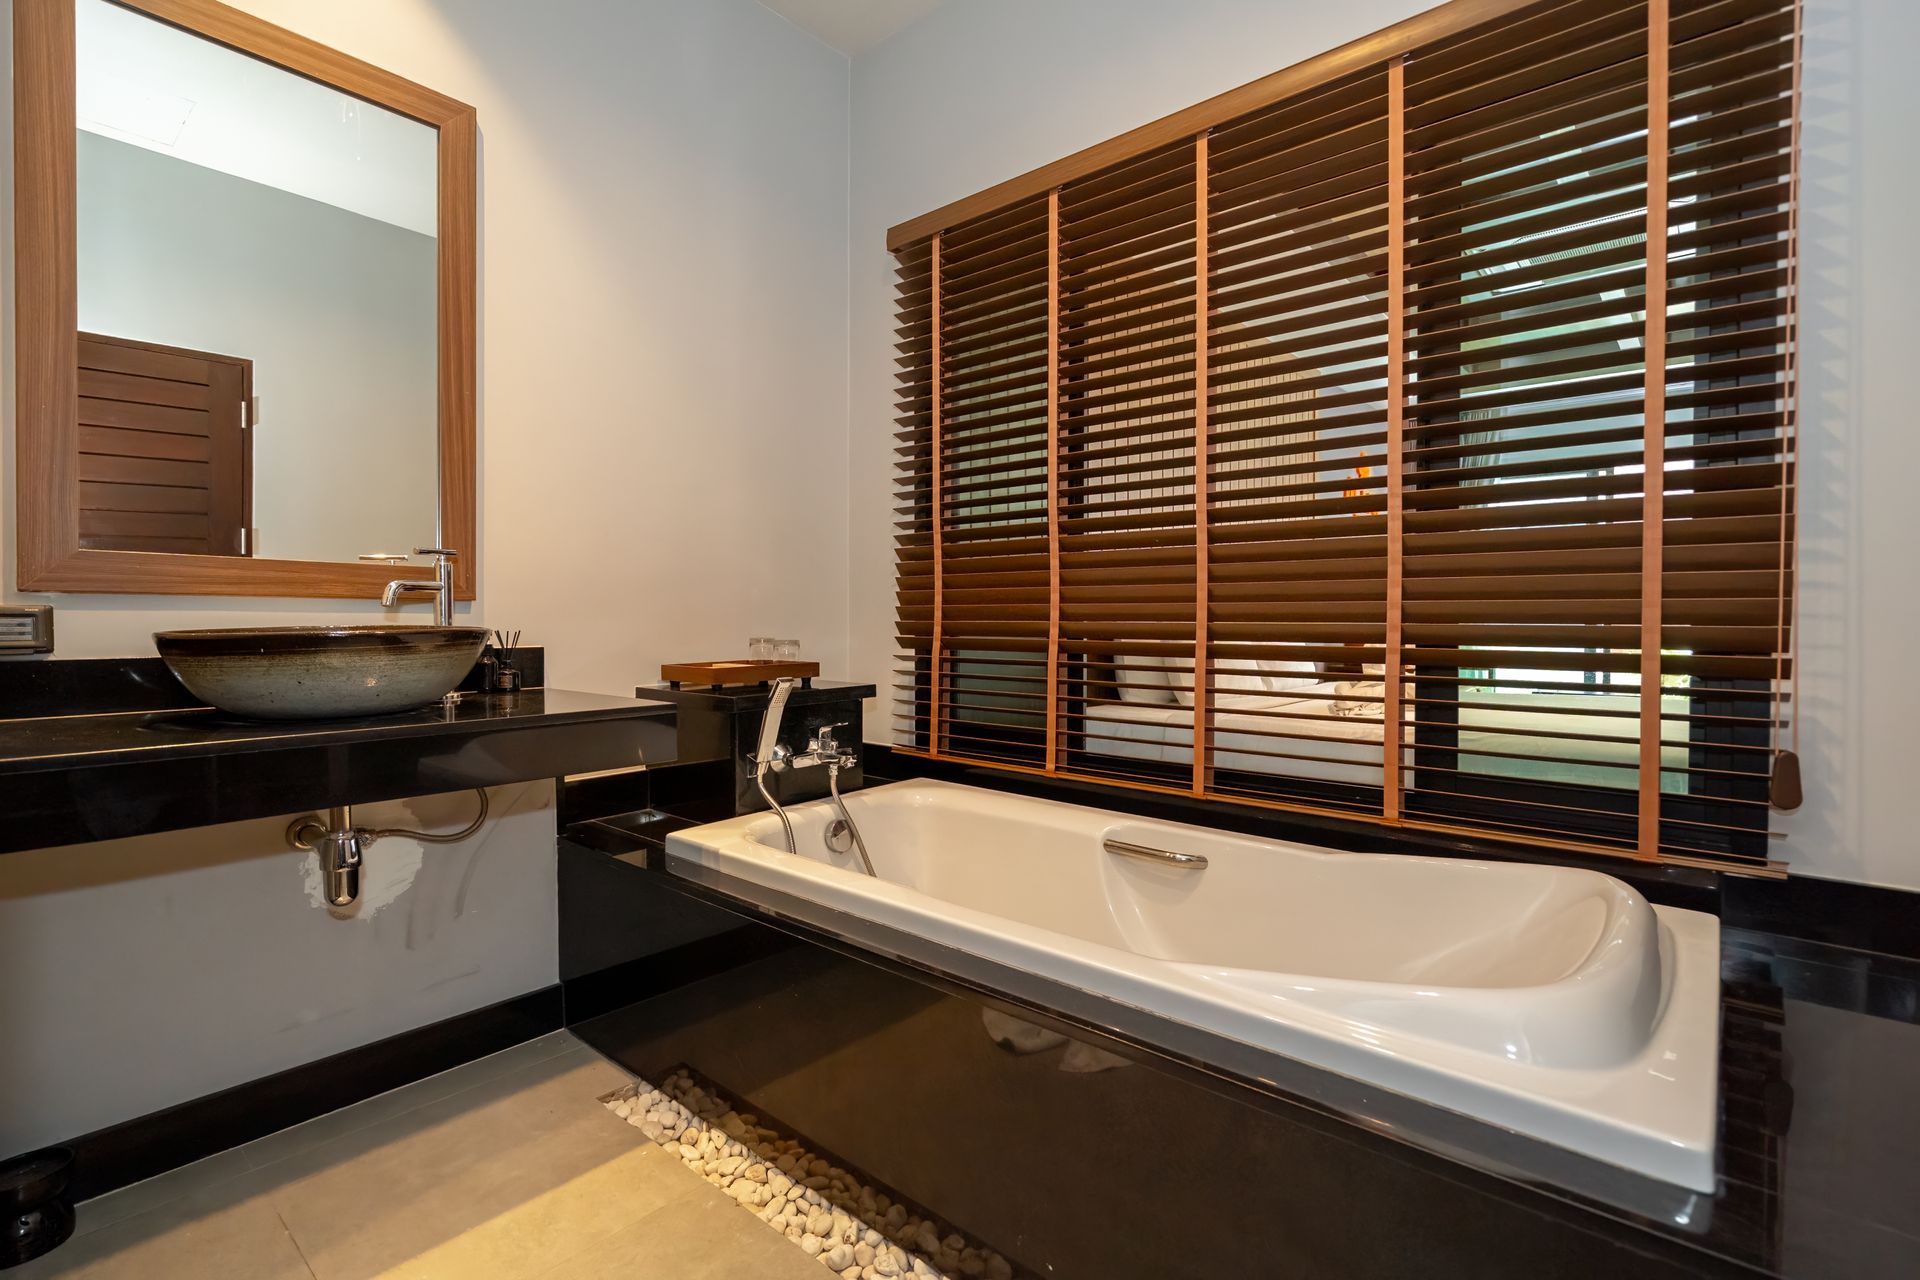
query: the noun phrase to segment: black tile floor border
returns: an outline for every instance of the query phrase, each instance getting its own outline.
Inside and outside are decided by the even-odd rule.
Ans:
[[[563,1024],[562,989],[556,984],[86,1134],[64,1143],[77,1153],[71,1196],[77,1202],[95,1197],[561,1029]]]

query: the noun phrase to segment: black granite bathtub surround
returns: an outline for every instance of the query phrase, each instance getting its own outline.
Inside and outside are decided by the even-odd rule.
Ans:
[[[660,816],[637,819],[627,829],[580,823],[581,839],[559,841],[557,870],[560,924],[558,962],[568,1024],[582,1021],[798,944],[789,936],[750,925],[735,914],[678,894],[662,894],[612,857],[582,841],[603,841],[609,848],[628,848],[638,832],[648,839],[663,838],[665,828],[692,825],[689,819]]]
[[[1920,896],[1882,889],[1635,866],[1608,859],[1547,858],[1625,876],[1655,900],[1723,916],[1722,1103],[1719,1191],[1700,1196],[1233,1043],[1197,1044],[1189,1029],[847,916],[717,875],[702,883],[665,870],[664,841],[675,830],[728,815],[697,769],[663,769],[656,803],[641,815],[595,812],[567,829],[561,873],[591,867],[603,928],[656,913],[675,897],[701,906],[706,928],[730,946],[753,936],[722,913],[801,944],[797,950],[764,939],[741,948],[745,961],[674,990],[638,980],[625,1007],[610,983],[577,1031],[642,1075],[685,1063],[1052,1278],[1241,1274],[1902,1277],[1920,1274],[1920,1235],[1909,1208],[1920,1181],[1920,1107],[1905,1086],[1920,1070],[1920,961],[1903,958]],[[924,762],[869,746],[869,783],[922,775],[1352,850],[1514,858],[1524,852],[1263,811]],[[1060,1053],[1010,1060],[978,1045],[982,1008],[1012,1014],[1118,1055],[1132,1065],[1079,1078],[1079,1099],[1056,1097]],[[1214,1241],[1243,1241],[1238,1249],[1163,1248],[1164,1230],[1126,1231],[1129,1252],[1114,1257],[1079,1209],[1090,1200],[1106,1220],[1158,1222],[1169,1187]]]
[[[708,821],[733,815],[733,765],[726,759],[701,760],[689,757],[685,742],[679,744],[676,761],[623,772],[568,778],[559,795],[559,826],[605,816],[627,816],[637,812],[673,811],[693,813]]]
[[[1722,915],[1729,924],[1776,935],[1920,960],[1920,894],[1885,887],[1790,875],[1786,880],[1764,880],[1732,875],[1724,877]]]
[[[1887,1277],[1920,1274],[1920,1249],[1909,1207],[1920,1178],[1920,1106],[1907,1086],[1920,1066],[1920,964],[1741,930],[1725,933],[1719,1192],[1692,1194],[1235,1043],[1199,1044],[1192,1029],[804,902],[721,877],[701,884],[662,867],[659,826],[622,835],[619,822],[595,822],[568,832],[578,856],[599,855],[660,896],[685,895],[809,943],[604,1014],[575,1029],[642,1075],[685,1062],[1041,1272],[1054,1277],[1518,1275]],[[1081,1075],[1062,1070],[1059,1052],[1018,1058],[994,1048],[981,1031],[983,1007],[1056,1029],[1124,1059],[1128,1066]],[[1123,1253],[1108,1244],[1115,1219],[1156,1225],[1122,1232]]]
[[[1235,1041],[1041,976],[718,873],[683,869],[667,874],[670,891],[759,918],[864,959],[884,958],[906,975],[950,983],[976,997],[1002,1001],[1025,1016],[1038,1012],[1079,1036],[1147,1055],[1157,1063],[1198,1071],[1209,1079],[1285,1090],[1290,1100],[1432,1151],[1467,1160],[1516,1180],[1581,1189],[1595,1201],[1627,1207],[1640,1216],[1664,1219],[1687,1215],[1695,1194]],[[663,848],[649,845],[620,859],[662,873],[667,866]]]

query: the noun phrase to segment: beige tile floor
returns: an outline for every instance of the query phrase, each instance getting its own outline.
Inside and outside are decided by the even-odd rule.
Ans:
[[[374,1277],[416,1280],[700,1280],[732,1276],[769,1280],[822,1280],[824,1269],[599,1104],[597,1098],[631,1077],[562,1031],[81,1205],[74,1239],[7,1278],[86,1277],[95,1280],[357,1280]]]

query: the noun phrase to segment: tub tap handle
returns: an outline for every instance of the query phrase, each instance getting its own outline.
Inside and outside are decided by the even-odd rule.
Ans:
[[[794,755],[792,749],[782,744],[776,744],[768,755],[764,756],[757,752],[748,754],[748,761],[756,767],[756,771],[769,771],[777,773],[785,771]]]

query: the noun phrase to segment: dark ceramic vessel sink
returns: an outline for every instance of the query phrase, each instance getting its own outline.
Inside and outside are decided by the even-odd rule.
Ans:
[[[458,685],[477,661],[489,635],[483,628],[382,625],[329,628],[295,627],[164,631],[153,635],[159,655],[190,692],[213,707],[241,716],[268,720],[355,717],[403,711],[435,701]]]

